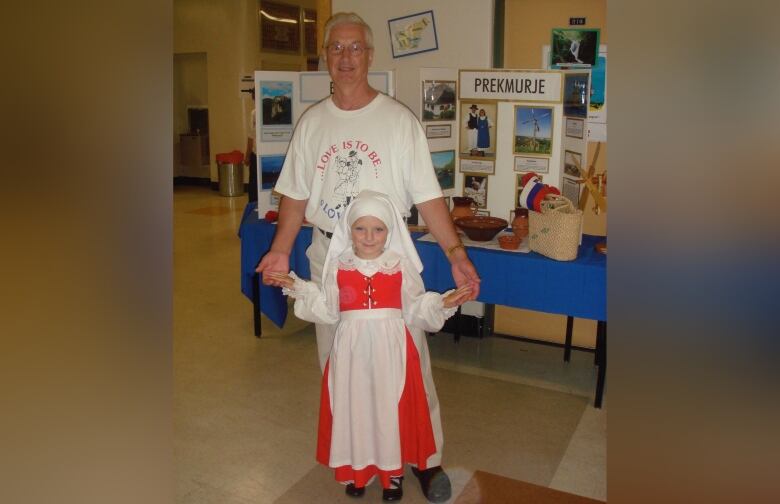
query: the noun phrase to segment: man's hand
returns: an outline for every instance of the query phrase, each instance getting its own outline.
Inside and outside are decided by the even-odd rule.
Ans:
[[[446,254],[451,263],[452,275],[457,287],[468,285],[472,288],[469,300],[475,300],[480,292],[479,284],[480,280],[476,270],[462,247],[452,247],[461,243],[452,221],[451,216],[443,198],[436,198],[416,205],[420,213],[431,232],[444,251],[455,248]]]
[[[461,257],[453,261],[451,266],[453,278],[457,287],[469,286],[471,290],[470,295],[467,300],[474,300],[478,297],[480,289],[480,279],[474,266],[464,252]]]
[[[283,282],[268,273],[280,273],[286,275],[289,271],[289,255],[285,254],[281,252],[269,251],[262,259],[257,266],[255,271],[262,275],[263,284],[279,287],[283,287]]]

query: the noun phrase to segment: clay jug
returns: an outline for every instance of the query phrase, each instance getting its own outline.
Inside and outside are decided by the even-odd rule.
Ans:
[[[475,215],[476,208],[476,204],[471,197],[462,197],[454,196],[452,198],[454,207],[451,212],[452,221],[462,217],[469,217]]]
[[[522,239],[528,235],[529,231],[528,209],[519,207],[515,211],[515,216],[511,224],[514,233],[518,238]]]

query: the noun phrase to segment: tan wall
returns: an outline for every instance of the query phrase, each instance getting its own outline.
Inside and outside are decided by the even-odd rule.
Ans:
[[[587,24],[578,28],[600,28],[600,44],[607,44],[606,9],[606,0],[505,0],[504,49],[504,68],[541,68],[542,46],[551,44],[551,28],[568,27],[569,17],[586,17]],[[495,332],[563,343],[567,317],[530,311],[496,306]],[[575,319],[573,341],[574,345],[595,348],[595,321]],[[591,197],[584,217],[584,233],[606,235],[606,213],[597,216],[591,209],[593,201]],[[597,174],[606,170],[606,143],[603,143],[596,165]],[[588,147],[588,166],[594,155],[596,144],[591,142]]]
[[[181,176],[205,178],[209,176],[208,168],[200,166],[189,166],[180,164],[181,159],[180,134],[189,132],[188,118],[187,111],[189,106],[208,106],[207,75],[206,53],[182,53],[174,55],[174,128],[173,132],[174,154],[174,176]]]
[[[394,70],[396,81],[396,98],[414,111],[419,110],[421,101],[420,90],[420,67],[465,68],[487,68],[491,67],[493,0],[429,0],[423,3],[416,0],[333,0],[333,11],[355,11],[372,27],[375,48],[372,70]],[[438,50],[393,59],[387,20],[427,10],[433,10],[439,46]]]
[[[239,90],[240,76],[251,74],[257,69],[275,65],[294,65],[296,70],[305,69],[305,58],[276,54],[271,55],[261,54],[259,50],[259,25],[257,11],[259,4],[256,0],[244,0],[219,2],[211,0],[174,0],[174,53],[205,53],[207,62],[207,82],[209,114],[211,164],[210,169],[210,180],[217,181],[217,172],[214,157],[216,153],[245,149],[246,141],[247,114],[251,107],[251,99]],[[284,1],[284,3],[312,8],[317,8],[317,0]],[[248,172],[245,176],[248,181]]]

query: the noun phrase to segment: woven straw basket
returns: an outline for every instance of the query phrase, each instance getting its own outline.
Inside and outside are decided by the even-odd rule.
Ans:
[[[570,261],[576,259],[581,235],[582,221],[583,216],[582,211],[574,207],[569,199],[559,195],[547,195],[541,203],[541,212],[529,211],[529,246],[531,250],[550,258],[561,261]]]

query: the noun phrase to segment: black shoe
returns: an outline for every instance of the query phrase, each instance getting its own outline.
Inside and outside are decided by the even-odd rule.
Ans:
[[[345,489],[346,495],[353,497],[362,497],[365,492],[365,487],[357,487],[352,483],[348,483]]]
[[[397,501],[402,499],[403,493],[402,487],[403,477],[390,477],[391,487],[387,489],[383,489],[382,499],[386,501]]]
[[[438,503],[448,500],[451,496],[451,484],[449,478],[440,465],[421,471],[415,467],[411,467],[413,472],[420,482],[422,491],[428,501]]]

